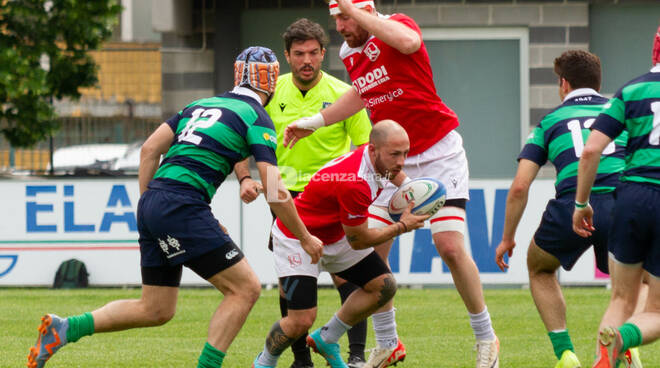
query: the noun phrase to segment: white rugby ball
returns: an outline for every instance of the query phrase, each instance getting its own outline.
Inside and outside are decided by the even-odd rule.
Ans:
[[[424,177],[415,179],[406,184],[402,185],[392,196],[389,202],[388,209],[390,216],[394,221],[398,221],[410,202],[414,200],[415,204],[411,212],[418,215],[433,215],[444,205],[446,198],[446,188],[438,179]]]

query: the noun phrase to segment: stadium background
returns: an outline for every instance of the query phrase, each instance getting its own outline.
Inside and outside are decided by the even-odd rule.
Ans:
[[[603,93],[608,96],[626,81],[650,68],[651,37],[660,19],[660,4],[656,1],[623,1],[611,0],[571,1],[406,0],[376,1],[380,13],[403,12],[413,17],[421,26],[431,58],[438,93],[459,115],[472,177],[471,201],[468,207],[468,245],[486,283],[527,283],[524,252],[547,199],[553,195],[553,169],[544,167],[516,239],[519,245],[511,270],[501,274],[492,260],[501,231],[506,193],[516,168],[515,158],[525,138],[543,114],[559,103],[556,78],[552,71],[552,60],[567,48],[587,49],[601,56],[603,67]],[[331,39],[323,69],[347,81],[347,76],[337,54],[341,40],[322,0],[247,0],[243,1],[123,0],[124,10],[112,41],[93,54],[100,65],[99,87],[86,90],[81,101],[55,101],[63,126],[54,137],[55,149],[82,143],[130,143],[144,139],[156,125],[190,101],[231,88],[233,61],[238,51],[250,45],[266,45],[277,52],[284,73],[288,71],[280,35],[287,24],[300,17],[308,17],[326,26]],[[90,283],[100,285],[139,284],[137,233],[132,226],[137,202],[137,184],[134,176],[107,178],[41,175],[48,165],[48,141],[28,150],[17,150],[0,141],[1,191],[7,210],[0,217],[0,285],[49,285],[60,262],[75,255],[86,262],[90,270]],[[213,203],[217,216],[226,224],[265,284],[275,283],[270,257],[263,249],[268,230],[268,214],[265,202],[242,206],[237,195],[238,185],[232,177]],[[451,283],[451,279],[429,243],[427,229],[402,238],[391,260],[401,283],[418,284]],[[561,273],[562,283],[599,284],[607,281],[594,272],[593,261],[586,256],[572,273]],[[193,274],[185,274],[185,283],[202,283]],[[119,175],[103,167],[102,174]]]

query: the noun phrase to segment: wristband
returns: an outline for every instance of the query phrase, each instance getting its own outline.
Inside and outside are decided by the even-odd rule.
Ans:
[[[581,203],[576,200],[575,202],[575,206],[577,209],[581,209],[586,208],[589,204],[589,202],[587,201],[583,203]]]
[[[318,113],[310,117],[306,117],[299,119],[296,123],[297,127],[300,128],[309,130],[314,131],[319,128],[325,126],[325,121],[321,113]]]
[[[240,179],[239,179],[238,183],[239,181],[239,186],[245,179],[250,178],[250,179],[253,178],[249,175],[247,175],[245,176]]]
[[[404,233],[409,231],[408,230],[408,229],[406,224],[401,221],[396,222],[399,223],[403,225]]]

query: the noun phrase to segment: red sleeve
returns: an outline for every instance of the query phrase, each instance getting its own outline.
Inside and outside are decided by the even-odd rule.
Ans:
[[[356,182],[346,182],[339,188],[338,193],[340,217],[340,221],[343,225],[350,226],[357,226],[367,221],[369,212],[368,209],[372,202],[370,190],[368,184],[363,181]]]
[[[417,32],[420,36],[421,37],[422,35],[421,30],[417,23],[410,17],[404,14],[400,13],[396,13],[396,14],[391,15],[389,19],[399,22],[403,24]]]

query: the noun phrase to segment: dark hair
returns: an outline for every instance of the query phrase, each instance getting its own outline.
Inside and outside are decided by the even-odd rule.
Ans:
[[[319,43],[322,50],[329,41],[323,28],[317,23],[305,18],[300,18],[291,24],[282,35],[285,42],[285,49],[288,53],[294,41],[304,41],[316,39]]]
[[[589,52],[581,50],[568,50],[554,60],[554,72],[560,77],[568,81],[573,89],[582,88],[591,88],[599,92],[601,83],[601,67],[600,60],[598,56]]]

